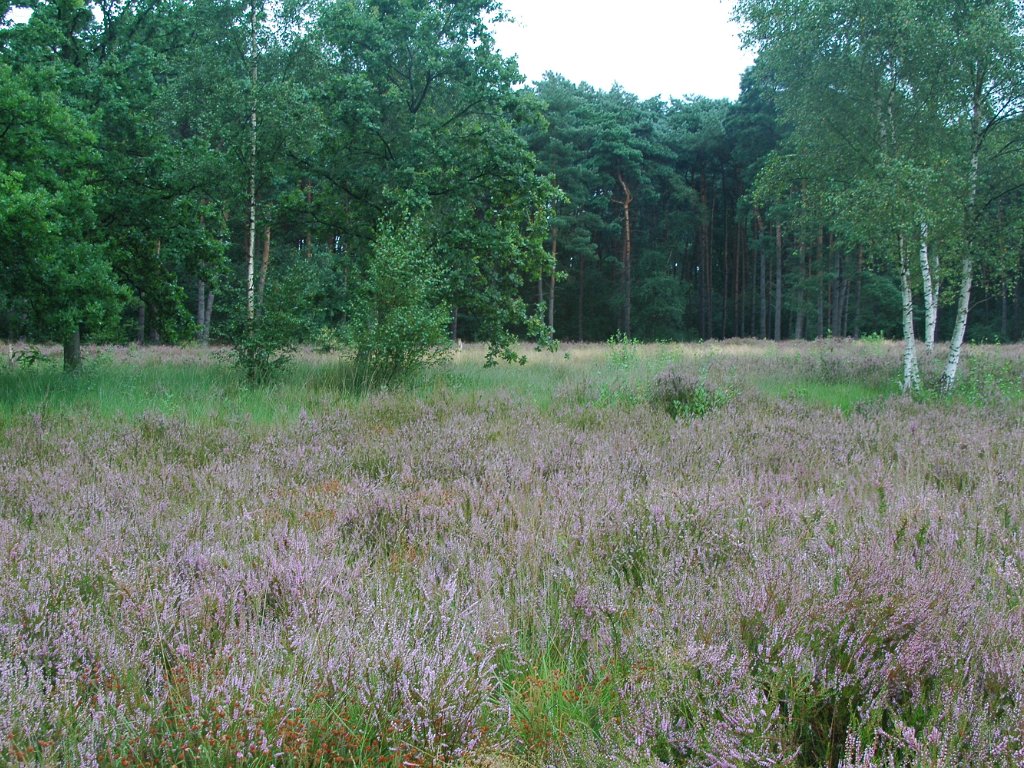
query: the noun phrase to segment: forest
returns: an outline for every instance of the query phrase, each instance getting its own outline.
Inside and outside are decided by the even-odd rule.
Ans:
[[[858,338],[869,334],[935,340],[1011,341],[1024,333],[1021,286],[1024,83],[1020,7],[1013,2],[897,4],[865,15],[854,2],[819,8],[756,0],[738,3],[747,43],[759,53],[735,102],[702,98],[643,101],[618,87],[605,92],[551,73],[530,86],[496,49],[490,28],[503,11],[494,0],[224,2],[220,0],[38,2],[24,24],[5,13],[0,39],[3,144],[0,153],[0,335],[13,340],[64,342],[68,367],[76,367],[78,343],[225,343],[271,355],[294,342],[352,343],[389,313],[421,336],[488,342],[494,355],[509,358],[515,338],[604,341],[616,333],[643,340]],[[906,386],[916,386],[912,360],[907,360]]]

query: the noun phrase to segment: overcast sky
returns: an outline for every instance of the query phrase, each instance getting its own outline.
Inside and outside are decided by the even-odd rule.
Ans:
[[[752,62],[752,54],[740,50],[737,25],[730,21],[733,0],[626,0],[614,3],[597,0],[501,0],[506,11],[516,18],[515,23],[502,23],[493,28],[498,47],[506,56],[516,55],[521,70],[529,82],[540,79],[548,69],[576,82],[584,81],[605,91],[616,82],[641,98],[699,96],[736,99],[741,74]]]

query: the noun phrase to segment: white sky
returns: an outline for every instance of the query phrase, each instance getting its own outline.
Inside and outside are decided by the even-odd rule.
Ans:
[[[754,61],[751,52],[741,51],[738,37],[739,27],[730,20],[734,0],[536,0],[501,0],[505,10],[515,18],[515,23],[501,23],[493,28],[498,48],[507,56],[515,55],[528,82],[539,80],[548,69],[578,83],[582,81],[605,91],[616,83],[643,99],[659,96],[666,99],[693,95],[735,99],[739,93],[740,74]]]

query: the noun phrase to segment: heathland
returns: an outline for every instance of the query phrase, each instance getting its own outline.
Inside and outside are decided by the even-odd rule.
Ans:
[[[1024,757],[1024,346],[971,347],[954,394],[899,396],[900,348],[885,341],[639,345],[624,341],[531,354],[528,365],[484,369],[482,348],[466,347],[445,367],[389,391],[359,395],[336,360],[307,351],[270,386],[247,387],[228,364],[205,349],[93,349],[80,373],[66,376],[45,360],[0,372],[0,764],[214,766],[717,766],[1020,765]],[[926,384],[941,375],[942,353],[922,361]]]

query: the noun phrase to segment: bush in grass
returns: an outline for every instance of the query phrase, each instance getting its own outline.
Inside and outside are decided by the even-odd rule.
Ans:
[[[347,334],[352,349],[356,383],[364,388],[384,386],[446,359],[450,351],[448,328],[451,315],[449,307],[441,298],[442,276],[425,243],[416,222],[408,221],[399,226],[384,225],[376,239],[353,300]]]
[[[344,342],[342,336],[337,329],[327,326],[323,326],[316,331],[311,340],[311,345],[315,351],[324,354],[336,353],[342,350],[344,346]]]
[[[247,316],[244,296],[239,296],[229,322],[228,337],[232,345],[231,359],[249,383],[262,385],[270,382],[287,363],[297,344],[307,337],[315,325],[316,315],[314,300],[319,286],[317,276],[311,264],[297,262],[268,277],[263,295],[257,302],[252,319]]]
[[[631,368],[637,361],[640,343],[637,339],[632,338],[620,330],[610,337],[608,341],[610,352],[610,359],[613,366],[625,370]]]
[[[704,377],[676,368],[669,368],[657,375],[651,387],[650,399],[653,405],[665,411],[674,418],[699,418],[720,407],[728,401],[728,395],[709,386]]]

